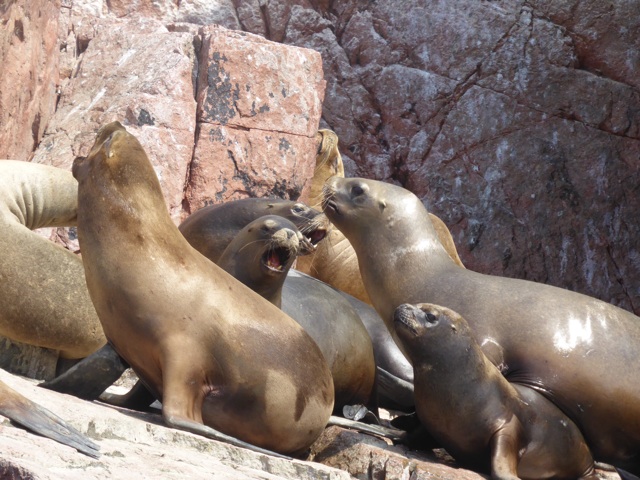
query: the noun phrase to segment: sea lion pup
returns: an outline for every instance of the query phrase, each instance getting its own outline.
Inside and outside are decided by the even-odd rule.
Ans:
[[[332,228],[329,232],[325,240],[312,255],[299,259],[297,269],[329,284],[367,303],[371,303],[359,273],[358,259],[350,243],[339,230]],[[344,178],[344,168],[341,156],[338,149],[338,137],[332,130],[319,130],[316,136],[318,147],[314,175],[311,181],[310,198],[310,203],[315,209],[320,206],[322,199],[322,189],[326,181],[333,176]],[[429,214],[434,224],[439,239],[449,254],[456,263],[463,267],[450,232],[442,220],[433,214]]]
[[[190,246],[169,217],[158,179],[141,145],[120,123],[114,122],[100,129],[89,156],[74,160],[73,173],[78,181],[78,231],[88,289],[108,340],[162,404],[163,420],[171,426],[248,448],[254,446],[292,455],[307,448],[323,430],[333,408],[333,384],[330,372],[318,347],[301,327],[277,308],[240,283]]]
[[[376,368],[372,342],[360,318],[343,297],[324,284],[304,281],[301,286],[292,278],[285,287],[285,279],[296,257],[310,252],[311,248],[292,222],[282,217],[268,215],[253,221],[240,231],[218,259],[218,265],[285,312],[305,329],[320,348],[331,370],[335,393],[334,413],[341,414],[345,405],[365,404],[370,405],[374,398]]]
[[[70,172],[50,166],[19,161],[1,160],[0,166],[0,250],[3,256],[0,265],[0,335],[22,343],[57,350],[61,358],[74,359],[85,357],[100,348],[106,341],[98,318],[86,288],[82,263],[79,257],[32,231],[39,228],[75,225],[77,212],[77,183]]]
[[[486,357],[475,340],[466,321],[453,310],[430,304],[402,304],[395,310],[394,319],[395,330],[414,366],[416,410],[419,418],[429,432],[454,458],[462,463],[483,471],[490,470],[493,479],[597,479],[591,454],[578,428],[552,403],[532,388],[516,384],[510,384]]]
[[[267,215],[276,215],[290,220],[312,245],[316,245],[325,237],[328,223],[324,214],[320,211],[311,208],[303,203],[280,199],[266,198],[245,198],[207,206],[193,213],[180,224],[179,230],[192,246],[212,261],[217,262],[219,257],[238,232],[252,221]]]
[[[84,435],[69,425],[56,415],[20,394],[0,380],[0,415],[4,416],[16,423],[33,432],[74,448],[80,452],[94,458],[100,458],[100,447]]]
[[[622,309],[593,298],[560,288],[528,281],[481,274],[461,268],[453,262],[438,240],[428,213],[420,199],[407,190],[391,184],[358,178],[342,179],[334,177],[325,186],[324,210],[328,217],[348,238],[358,255],[362,277],[376,309],[393,332],[393,312],[399,304],[427,302],[445,306],[457,312],[467,320],[479,345],[492,363],[498,366],[509,381],[534,388],[560,408],[581,430],[596,460],[614,465],[634,473],[639,472],[640,431],[640,318]]]

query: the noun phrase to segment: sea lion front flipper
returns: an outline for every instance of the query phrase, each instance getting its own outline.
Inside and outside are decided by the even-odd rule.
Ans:
[[[100,395],[99,400],[105,403],[115,406],[140,411],[144,411],[149,410],[150,405],[157,399],[155,397],[139,379],[127,394],[116,394],[105,392]]]
[[[495,480],[518,480],[517,469],[519,459],[520,435],[522,428],[517,417],[513,416],[510,420],[503,425],[491,438],[491,478]]]
[[[62,393],[69,394],[87,400],[95,400],[111,385],[120,377],[129,366],[112,347],[109,342],[100,349],[79,362],[61,375],[49,381],[43,382],[39,386]]]
[[[215,440],[263,454],[288,459],[289,457],[254,445],[219,431],[202,423],[202,411],[204,399],[202,392],[203,382],[196,380],[199,372],[193,372],[184,363],[186,356],[182,359],[165,360],[163,372],[162,416],[167,426],[197,434]],[[201,365],[191,358],[193,365]],[[192,380],[187,382],[187,378]]]
[[[0,414],[31,431],[74,448],[83,453],[93,458],[100,458],[99,446],[84,435],[69,425],[58,416],[28,399],[2,382],[0,382]]]
[[[188,418],[186,414],[180,411],[179,405],[184,403],[175,395],[171,395],[163,397],[163,406],[162,415],[165,422],[168,426],[203,436],[215,440],[250,450],[255,452],[280,458],[290,459],[290,457],[259,447],[243,441],[235,437],[230,436],[192,419]]]
[[[406,409],[410,409],[414,407],[415,403],[414,396],[414,384],[396,376],[378,366],[376,368],[376,375],[379,404],[384,407],[390,403]]]

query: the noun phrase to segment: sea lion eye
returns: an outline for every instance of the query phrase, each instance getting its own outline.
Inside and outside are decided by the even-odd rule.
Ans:
[[[351,189],[351,193],[353,197],[363,195],[365,191],[362,185],[358,184],[355,184]]]
[[[428,321],[433,323],[434,322],[436,321],[436,316],[430,313],[426,313],[426,317]]]
[[[304,208],[301,204],[295,204],[292,208],[292,212],[295,214],[299,214],[303,213],[305,209]]]

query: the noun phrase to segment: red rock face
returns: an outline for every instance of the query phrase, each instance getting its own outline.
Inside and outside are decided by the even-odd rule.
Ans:
[[[283,41],[316,49],[322,53],[327,83],[322,123],[337,132],[348,175],[366,176],[401,184],[419,195],[431,211],[441,217],[451,229],[464,265],[474,270],[549,283],[586,293],[640,313],[640,223],[637,219],[640,193],[636,186],[640,177],[640,28],[635,3],[590,1],[404,2],[400,9],[395,2],[334,2],[330,8],[291,6]]]
[[[203,43],[200,53],[200,64],[206,66],[198,71],[198,136],[184,206],[190,213],[208,204],[249,196],[273,196],[296,200],[302,193],[307,180],[313,175],[313,165],[303,160],[315,151],[314,137],[321,112],[324,83],[319,60],[310,56],[311,52],[269,42],[258,36],[244,33],[235,33],[216,27],[202,29]]]
[[[39,0],[17,0],[3,3],[0,7],[0,158],[8,158],[27,160],[39,142],[46,126],[54,112],[57,98],[58,76],[58,27],[59,1]]]
[[[91,29],[82,28],[83,20],[73,16],[70,21],[78,35],[66,41],[86,46],[85,50],[76,52],[80,59],[65,87],[56,112],[34,157],[35,161],[70,169],[74,157],[88,154],[99,126],[117,119],[138,137],[155,167],[171,214],[177,223],[192,211],[209,203],[250,196],[274,196],[297,199],[303,192],[315,162],[315,133],[320,118],[324,83],[319,54],[308,50],[275,44],[255,35],[237,33],[221,28],[173,27],[171,32],[159,21],[142,18],[129,22],[110,18],[91,20]]]

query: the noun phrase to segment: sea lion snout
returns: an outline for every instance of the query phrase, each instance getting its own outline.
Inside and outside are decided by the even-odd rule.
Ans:
[[[394,316],[394,326],[398,332],[403,331],[410,331],[414,336],[418,336],[418,329],[417,314],[422,312],[414,306],[409,304],[402,304],[395,309]]]
[[[410,330],[414,336],[419,336],[424,329],[432,328],[436,326],[440,323],[440,317],[438,309],[429,304],[420,304],[416,305],[406,304],[402,304],[394,311],[394,325],[398,331],[403,328]]]

